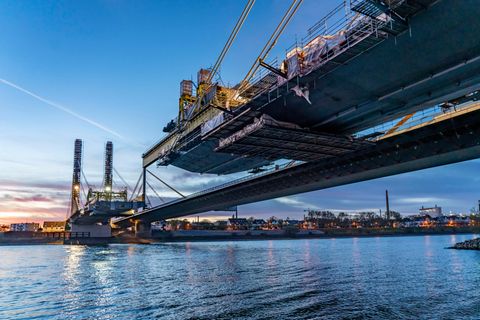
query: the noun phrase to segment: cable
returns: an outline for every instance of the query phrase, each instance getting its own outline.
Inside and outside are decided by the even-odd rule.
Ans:
[[[211,82],[213,77],[216,73],[220,66],[224,58],[232,45],[245,21],[249,14],[256,0],[248,0],[248,1],[236,23],[228,39],[216,61],[207,79],[207,83]],[[196,104],[193,106],[194,110],[190,113],[190,117],[195,113],[195,109],[201,106],[201,104],[207,90],[203,90],[200,95],[197,99]]]
[[[85,182],[88,187],[90,188],[90,184],[89,184],[85,174],[83,170],[83,167],[81,170],[81,174],[84,179]]]
[[[132,191],[130,186],[126,181],[120,174],[116,169],[114,166],[113,169],[114,171],[125,185],[129,191]]]
[[[150,184],[148,181],[146,183],[151,189],[160,200],[164,203],[165,203],[165,201],[156,191]]]
[[[147,196],[149,195],[146,195],[146,199],[149,207],[151,207],[151,202],[149,197]]]
[[[141,179],[143,175],[143,173],[141,173],[136,183],[135,187],[132,192],[132,194],[130,200],[131,202],[134,199],[135,195],[135,193],[139,185]]]
[[[178,194],[182,197],[184,198],[187,197],[174,188],[161,179],[150,171],[149,170],[145,170],[149,173],[154,177],[157,179],[163,184]]]
[[[225,56],[236,38],[239,31],[243,25],[253,6],[256,0],[249,0],[246,5],[239,18],[227,41],[215,63],[209,76],[207,82],[211,81],[214,75],[221,64]]]
[[[297,11],[299,7],[303,0],[293,0],[293,1],[280,22],[272,34],[262,50],[250,69],[244,79],[240,84],[238,91],[239,95],[245,91],[249,86],[249,82],[255,74],[260,66],[260,62],[265,60],[269,53],[277,43],[278,39],[283,32],[285,28],[288,24],[293,16]]]

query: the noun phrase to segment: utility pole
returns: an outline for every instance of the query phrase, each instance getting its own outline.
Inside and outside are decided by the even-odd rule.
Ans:
[[[390,219],[390,212],[389,201],[389,197],[388,190],[385,191],[386,197],[386,217],[389,222]]]

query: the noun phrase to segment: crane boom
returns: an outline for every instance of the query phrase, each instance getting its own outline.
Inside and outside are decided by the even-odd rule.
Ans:
[[[248,0],[248,1],[243,10],[237,22],[221,52],[214,65],[211,70],[206,82],[209,87],[214,76],[217,72],[224,58],[232,45],[245,21],[249,14],[256,0]],[[203,100],[203,98],[207,90],[202,90],[195,103],[194,108],[199,109]],[[190,116],[194,114],[196,110],[190,114]]]
[[[227,41],[215,63],[208,78],[208,82],[211,82],[214,76],[218,70],[224,58],[237,36],[239,32],[251,10],[256,0],[248,0],[248,1],[239,18]]]
[[[280,36],[283,32],[285,28],[288,24],[297,11],[303,0],[293,0],[292,4],[291,4],[267,42],[253,64],[245,77],[240,84],[238,91],[238,95],[241,95],[250,85],[250,81],[253,77],[257,71],[260,66],[261,62],[265,60],[270,52],[276,44]]]

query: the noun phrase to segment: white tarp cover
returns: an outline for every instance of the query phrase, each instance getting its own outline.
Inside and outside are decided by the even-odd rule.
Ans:
[[[326,58],[330,54],[329,51],[337,49],[340,49],[340,47],[346,40],[345,31],[342,31],[334,35],[322,35],[315,38],[304,47],[305,55],[305,61],[306,65],[315,65]]]
[[[201,135],[203,136],[220,125],[220,124],[224,122],[224,112],[222,112],[217,115],[213,117],[213,118],[202,124],[201,129]]]

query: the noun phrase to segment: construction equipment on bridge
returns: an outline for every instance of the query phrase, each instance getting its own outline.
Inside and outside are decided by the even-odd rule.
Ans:
[[[212,83],[213,78],[217,73],[225,57],[232,45],[251,10],[256,0],[248,0],[246,5],[235,25],[228,39],[215,63],[211,69],[200,69],[197,75],[197,85],[196,96],[193,96],[193,82],[190,80],[183,80],[181,83],[181,92],[179,106],[178,126],[180,127],[192,117],[205,108],[212,107],[221,110],[230,110],[230,108],[238,106],[241,102],[237,101],[233,97],[235,91],[229,88],[221,86]]]
[[[71,214],[68,220],[72,224],[81,225],[98,224],[107,224],[112,217],[116,217],[129,216],[133,214],[140,208],[145,207],[145,203],[137,199],[128,200],[127,187],[117,191],[113,190],[113,172],[116,171],[113,166],[113,143],[108,141],[105,146],[104,173],[102,187],[100,190],[96,190],[87,183],[88,191],[84,204],[81,204],[80,190],[82,189],[81,177],[82,169],[82,140],[75,139],[74,159],[71,202]],[[124,181],[121,177],[119,178]]]
[[[408,19],[434,0],[405,1],[397,0],[382,2],[375,0],[357,0],[345,1],[308,30],[307,36],[289,50],[280,66],[265,61],[269,53],[301,4],[302,0],[294,0],[287,10],[245,77],[239,84],[230,89],[211,82],[226,54],[252,7],[254,1],[248,1],[245,8],[212,70],[201,69],[198,73],[196,95],[192,94],[194,85],[190,80],[181,81],[178,121],[169,122],[168,135],[143,155],[145,168],[155,162],[163,166],[171,164],[193,172],[224,174],[261,168],[279,159],[314,161],[327,156],[339,156],[344,153],[337,150],[354,151],[366,143],[354,137],[355,132],[327,129],[330,116],[317,104],[324,104],[317,92],[322,89],[310,82],[314,78],[323,77],[391,37],[395,37],[409,28]],[[261,137],[270,144],[275,136],[276,142],[269,146],[262,146],[254,134],[251,138],[235,139],[257,126],[264,125],[256,130],[266,130],[265,120],[283,125],[270,128]],[[295,100],[301,113],[307,106],[321,118],[314,122],[312,116],[294,115],[292,111],[279,113],[286,99]],[[310,148],[316,141],[336,136],[329,145],[330,152],[320,145]],[[288,127],[295,128],[297,135],[285,134]],[[302,146],[295,144],[298,135],[303,135]],[[336,111],[334,117],[344,114]],[[174,129],[172,122],[177,124]]]
[[[304,161],[314,161],[331,157],[337,157],[363,148],[372,144],[372,142],[355,139],[353,137],[339,136],[333,134],[321,133],[302,128],[294,124],[277,121],[265,114],[252,123],[226,138],[220,139],[219,145],[214,151],[226,152],[234,154],[252,156],[258,156],[273,161],[283,159],[288,159]]]
[[[154,163],[161,166],[173,165],[193,172],[223,174],[252,170],[258,171],[278,160],[317,161],[330,157],[338,158],[370,146],[374,140],[357,133],[385,122],[404,117],[395,128],[375,133],[375,137],[392,134],[419,111],[479,89],[480,51],[475,30],[471,25],[476,22],[476,7],[466,2],[459,3],[454,13],[444,16],[441,12],[448,12],[452,3],[444,0],[356,0],[344,1],[308,30],[306,36],[289,48],[283,61],[265,62],[267,55],[290,20],[297,11],[301,1],[297,0],[292,3],[245,78],[238,85],[228,88],[211,82],[222,60],[251,7],[249,1],[213,70],[200,70],[197,79],[197,93],[193,93],[194,84],[190,81],[182,82],[178,117],[166,136],[143,154],[144,169]],[[460,37],[462,41],[451,47],[451,41]],[[442,18],[442,31],[436,26]],[[415,68],[410,65],[414,53]]]

